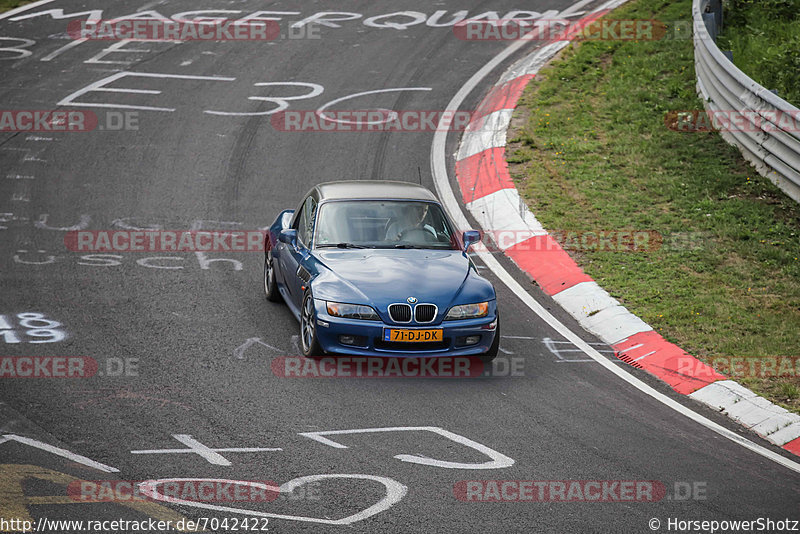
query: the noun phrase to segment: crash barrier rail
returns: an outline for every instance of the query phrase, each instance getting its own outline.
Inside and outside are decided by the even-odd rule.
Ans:
[[[796,201],[800,201],[800,110],[750,78],[734,65],[730,56],[719,49],[715,41],[722,27],[722,0],[693,0],[692,11],[694,52],[698,94],[703,98],[706,110],[711,117],[733,113],[750,124],[719,129],[722,136],[728,143],[737,146],[748,161],[753,164],[759,173],[768,178]]]

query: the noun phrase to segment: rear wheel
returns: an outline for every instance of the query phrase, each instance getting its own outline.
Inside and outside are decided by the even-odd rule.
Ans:
[[[275,271],[271,251],[268,251],[265,257],[264,274],[264,289],[267,300],[274,302],[279,302],[283,300],[278,289],[275,276]]]
[[[316,326],[316,319],[314,301],[310,291],[307,291],[303,300],[301,311],[300,331],[301,345],[303,356],[310,358],[320,357],[325,354],[318,341]]]

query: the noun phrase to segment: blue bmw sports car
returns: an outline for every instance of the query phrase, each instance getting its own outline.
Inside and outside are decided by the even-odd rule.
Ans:
[[[316,358],[327,353],[372,356],[418,357],[476,355],[489,362],[497,355],[499,342],[499,326],[495,291],[491,283],[480,275],[465,251],[480,239],[480,233],[471,229],[458,236],[436,197],[426,188],[409,183],[388,181],[344,181],[319,184],[309,192],[296,210],[283,210],[269,229],[265,243],[264,288],[268,301],[284,301],[300,322],[300,337],[303,355]]]

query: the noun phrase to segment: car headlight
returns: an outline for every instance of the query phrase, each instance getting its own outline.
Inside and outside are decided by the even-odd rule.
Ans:
[[[364,305],[331,302],[327,302],[327,311],[330,316],[354,319],[375,320],[379,319],[378,315],[372,307]]]
[[[488,309],[489,307],[488,302],[480,302],[480,303],[460,305],[452,307],[445,318],[445,320],[467,319],[485,317],[488,313]]]

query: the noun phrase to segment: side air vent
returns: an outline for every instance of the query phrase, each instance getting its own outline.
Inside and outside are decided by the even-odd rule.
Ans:
[[[306,283],[311,279],[311,275],[303,266],[299,266],[296,272],[296,275],[305,283]]]

